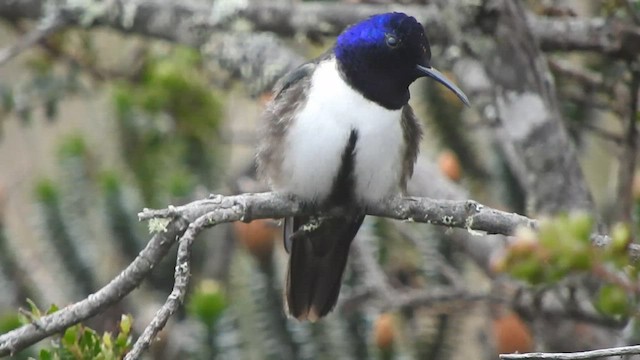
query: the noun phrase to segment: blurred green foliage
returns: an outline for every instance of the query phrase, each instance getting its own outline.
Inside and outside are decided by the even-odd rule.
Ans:
[[[163,194],[180,197],[187,195],[196,183],[209,187],[213,185],[218,161],[218,144],[222,107],[219,97],[211,90],[198,53],[193,49],[176,48],[165,54],[148,54],[140,76],[134,81],[123,81],[114,87],[113,100],[120,130],[123,158],[135,176],[147,205],[158,206],[167,203],[168,198]]]
[[[186,306],[187,312],[202,322],[207,328],[213,328],[225,309],[228,307],[227,299],[220,284],[214,280],[208,279],[202,281],[198,287],[189,295],[189,299]]]
[[[59,148],[59,157],[63,159],[65,158],[82,157],[87,155],[87,145],[84,138],[80,134],[75,134],[64,138]]]
[[[547,285],[556,283],[573,275],[588,274],[600,279],[603,283],[592,300],[596,309],[608,316],[629,316],[633,314],[633,309],[640,304],[635,284],[638,279],[640,267],[629,255],[628,246],[631,241],[631,234],[627,225],[618,223],[612,228],[609,246],[595,247],[592,242],[591,235],[594,223],[591,217],[583,213],[575,213],[542,220],[537,233],[527,228],[519,229],[513,242],[509,244],[503,257],[496,261],[495,268],[509,273],[513,276],[534,285]]]
[[[620,286],[612,284],[608,284],[601,287],[598,294],[595,304],[597,310],[604,314],[614,316],[623,316],[625,317],[630,315],[634,305],[628,292]]]

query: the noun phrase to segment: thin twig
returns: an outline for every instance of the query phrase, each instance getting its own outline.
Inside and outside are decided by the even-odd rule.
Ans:
[[[191,257],[192,245],[195,238],[205,227],[214,225],[210,220],[209,214],[205,214],[190,224],[188,228],[182,236],[179,241],[175,271],[175,280],[173,289],[162,307],[157,312],[152,320],[135,343],[133,349],[126,355],[125,360],[131,360],[138,359],[149,346],[166,324],[168,320],[177,310],[183,302],[186,295],[191,275]]]
[[[618,212],[618,220],[628,223],[632,222],[632,215],[634,199],[631,195],[635,172],[638,148],[638,131],[637,126],[638,100],[640,93],[640,69],[637,63],[632,63],[630,66],[632,75],[632,79],[629,88],[630,102],[629,107],[628,122],[625,139],[625,146],[620,157],[618,177],[617,198],[619,203]]]
[[[613,356],[633,355],[640,354],[640,345],[636,345],[634,346],[628,346],[580,352],[568,353],[534,353],[512,354],[500,354],[499,358],[507,360],[527,360],[544,359],[567,360],[592,359]]]
[[[609,91],[611,90],[605,83],[601,74],[583,68],[579,68],[575,65],[567,61],[558,59],[549,58],[548,62],[550,70],[557,74],[576,80],[585,87],[600,91]]]
[[[15,43],[3,49],[0,49],[0,67],[24,51],[64,26],[66,23],[63,16],[57,14],[50,18],[44,18],[42,22],[34,29],[21,38]]]
[[[628,319],[617,319],[612,317],[608,317],[588,311],[577,306],[559,306],[553,302],[546,301],[542,298],[538,297],[529,301],[524,301],[521,296],[515,298],[512,302],[512,308],[521,315],[529,319],[567,319],[613,329],[622,329],[628,323]],[[567,299],[558,299],[563,302]],[[540,300],[540,303],[535,303]]]
[[[568,122],[568,126],[573,129],[578,130],[587,130],[598,136],[604,140],[608,140],[617,145],[623,144],[626,140],[621,135],[610,131],[600,127],[587,121],[578,123],[572,122]]]

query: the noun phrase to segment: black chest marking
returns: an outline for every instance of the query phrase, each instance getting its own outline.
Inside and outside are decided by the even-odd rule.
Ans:
[[[358,131],[352,128],[349,138],[342,155],[341,165],[332,186],[332,190],[327,200],[327,205],[334,206],[340,206],[349,204],[354,200],[355,186],[355,149],[358,138]]]

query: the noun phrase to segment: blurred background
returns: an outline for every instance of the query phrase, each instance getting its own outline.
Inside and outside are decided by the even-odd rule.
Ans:
[[[315,19],[277,12],[298,5],[310,14],[327,6],[326,18],[354,17],[391,9],[425,11],[442,6],[442,2],[425,0],[265,1],[229,0],[185,2],[143,1],[131,6],[150,6],[149,25],[140,26],[133,9],[128,27],[125,2],[119,3],[122,22],[105,20],[101,2],[73,3],[74,26],[58,26],[47,1],[5,1],[0,6],[0,293],[0,334],[20,325],[20,308],[29,309],[28,298],[41,309],[74,303],[103,286],[133,260],[150,237],[146,224],[136,221],[141,208],[163,208],[218,194],[265,191],[265,185],[256,180],[253,161],[259,117],[277,77],[329,48],[344,25],[341,20],[304,27]],[[467,359],[496,358],[497,353],[540,350],[576,350],[632,343],[637,339],[633,324],[619,318],[536,312],[519,300],[524,291],[522,284],[494,270],[508,240],[500,236],[474,236],[466,231],[368,217],[355,242],[337,310],[316,324],[287,319],[281,307],[287,257],[282,247],[280,221],[268,220],[220,225],[203,233],[195,243],[193,281],[184,307],[170,321],[146,357],[156,359]],[[596,214],[606,226],[622,219],[637,228],[635,210],[618,215],[623,202],[634,209],[640,186],[635,180],[635,123],[627,124],[633,99],[633,72],[639,72],[637,57],[596,51],[544,49],[555,87],[555,99],[567,133],[577,153]],[[527,194],[496,133],[496,128],[476,106],[466,110],[447,90],[425,79],[413,85],[411,102],[423,123],[425,136],[417,169],[410,185],[410,194],[453,199],[471,198],[499,209],[535,216],[540,213],[529,205]],[[116,305],[84,323],[99,333],[116,331],[122,314],[132,314],[134,338],[144,329],[173,287],[174,248],[144,284]],[[639,29],[640,2],[631,0],[532,0],[519,2],[529,16],[560,21],[592,19]],[[460,52],[469,52],[455,40],[467,32],[492,36],[484,26],[492,17],[490,2],[461,3],[478,19],[473,28],[458,29],[457,37],[447,37],[439,24],[423,23],[437,38],[432,43],[434,65],[454,79],[474,99],[474,89],[465,88],[464,71],[452,71]],[[192,11],[190,32],[153,22],[153,3],[162,5],[163,16],[179,22],[181,12]],[[60,346],[56,339],[48,339],[13,356],[19,360],[38,355],[38,349]],[[566,333],[568,338],[554,339],[550,330]],[[556,291],[563,293],[578,286],[574,282]],[[281,25],[278,16],[295,16]],[[467,16],[441,12],[445,16]]]

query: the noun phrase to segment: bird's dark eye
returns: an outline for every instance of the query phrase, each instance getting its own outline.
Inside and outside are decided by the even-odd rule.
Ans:
[[[399,40],[396,36],[388,34],[386,37],[386,43],[390,48],[394,48],[398,46],[400,42]]]

